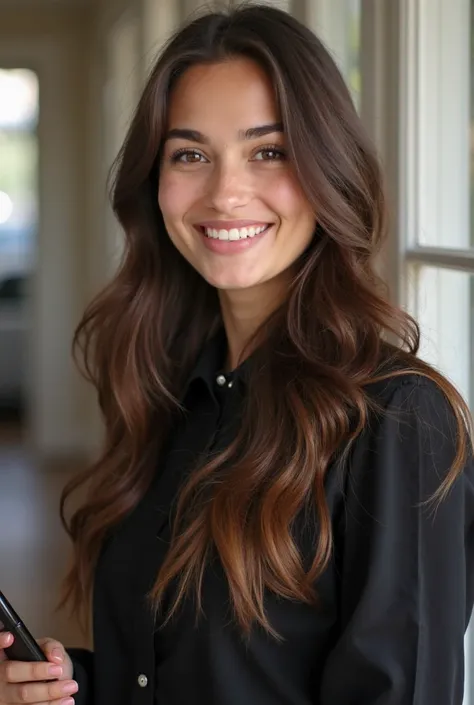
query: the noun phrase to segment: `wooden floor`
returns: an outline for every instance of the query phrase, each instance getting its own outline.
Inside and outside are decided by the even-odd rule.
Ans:
[[[84,646],[88,641],[81,635],[77,623],[63,612],[55,612],[60,582],[66,569],[69,557],[69,540],[62,528],[59,517],[59,496],[65,483],[77,469],[77,465],[67,462],[44,467],[32,457],[22,442],[21,426],[3,422],[0,426],[0,587],[35,637],[49,636],[60,640],[67,646]]]

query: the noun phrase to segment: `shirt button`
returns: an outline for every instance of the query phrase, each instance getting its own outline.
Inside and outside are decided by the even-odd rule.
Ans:
[[[148,679],[146,675],[142,674],[140,674],[138,678],[138,685],[143,688],[147,686],[148,682]]]
[[[226,381],[226,377],[223,375],[221,374],[217,376],[216,381],[218,385],[219,386],[221,387],[225,385],[227,380]]]

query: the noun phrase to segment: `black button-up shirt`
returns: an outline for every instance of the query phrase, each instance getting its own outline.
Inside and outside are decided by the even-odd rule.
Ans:
[[[134,511],[119,526],[101,554],[96,573],[93,599],[95,654],[71,649],[80,690],[75,703],[90,705],[461,705],[463,688],[463,636],[472,608],[474,548],[474,467],[471,461],[437,511],[419,504],[433,495],[454,458],[453,415],[435,385],[412,374],[369,386],[368,391],[391,413],[373,418],[352,449],[345,473],[328,471],[326,487],[335,540],[332,560],[316,586],[320,601],[316,607],[266,594],[266,609],[271,623],[283,638],[279,643],[256,626],[249,640],[243,639],[231,618],[228,589],[223,571],[217,564],[206,570],[203,588],[204,617],[196,625],[194,606],[189,600],[165,629],[154,622],[144,597],[153,584],[169,545],[173,504],[181,483],[205,453],[225,447],[235,435],[248,378],[248,362],[231,375],[221,374],[225,341],[221,334],[205,348],[190,379],[183,399],[186,412],[175,426],[150,490]],[[315,534],[302,529],[297,543],[308,558],[314,556]]]

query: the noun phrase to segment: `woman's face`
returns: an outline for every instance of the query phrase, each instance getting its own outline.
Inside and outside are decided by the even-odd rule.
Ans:
[[[210,284],[221,290],[257,288],[283,275],[308,246],[315,231],[315,216],[298,183],[292,167],[287,158],[279,111],[270,79],[256,63],[243,58],[210,65],[198,65],[191,68],[179,79],[172,93],[159,182],[159,204],[169,236],[178,250]]]

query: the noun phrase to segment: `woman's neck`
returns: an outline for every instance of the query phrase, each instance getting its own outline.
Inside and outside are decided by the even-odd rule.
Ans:
[[[249,289],[235,290],[220,290],[219,295],[221,310],[228,343],[228,351],[226,363],[226,371],[232,371],[243,361],[242,354],[246,346],[260,326],[276,309],[282,301],[286,290],[280,282],[267,282],[263,285]],[[252,352],[251,348],[246,351],[246,356]]]

